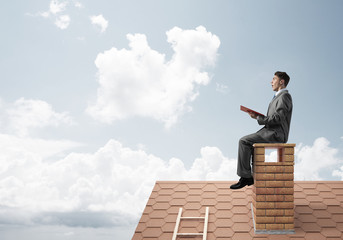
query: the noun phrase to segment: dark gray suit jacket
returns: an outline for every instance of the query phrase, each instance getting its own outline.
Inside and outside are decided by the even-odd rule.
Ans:
[[[293,108],[292,99],[291,95],[288,92],[288,90],[284,90],[277,95],[270,103],[268,109],[267,116],[262,117],[258,115],[257,120],[260,125],[266,125],[261,129],[257,133],[261,134],[264,138],[268,138],[272,141],[286,143],[288,139]]]

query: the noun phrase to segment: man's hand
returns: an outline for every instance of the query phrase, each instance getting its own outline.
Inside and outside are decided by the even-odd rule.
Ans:
[[[251,118],[256,119],[257,119],[257,117],[258,115],[252,112],[248,112],[248,114],[249,114]]]

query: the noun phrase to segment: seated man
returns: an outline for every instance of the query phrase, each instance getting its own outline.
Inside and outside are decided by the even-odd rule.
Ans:
[[[245,186],[255,184],[252,176],[250,162],[253,152],[253,143],[286,143],[288,139],[293,106],[291,96],[286,89],[290,79],[286,72],[276,71],[271,83],[273,91],[277,91],[274,96],[268,107],[267,116],[261,116],[251,112],[248,113],[252,118],[257,119],[258,125],[264,125],[264,127],[255,133],[242,137],[239,142],[238,155],[237,174],[241,177],[239,182],[230,186],[231,189],[239,189]]]

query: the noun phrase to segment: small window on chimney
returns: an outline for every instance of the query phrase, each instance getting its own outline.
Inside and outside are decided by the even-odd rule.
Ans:
[[[278,162],[277,149],[265,149],[265,162]]]

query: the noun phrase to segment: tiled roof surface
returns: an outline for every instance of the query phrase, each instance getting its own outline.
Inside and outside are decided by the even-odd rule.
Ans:
[[[183,212],[182,216],[189,216],[193,217],[204,216],[206,206],[210,208],[207,240],[226,240],[273,239],[282,240],[287,239],[298,240],[302,239],[315,240],[320,240],[325,239],[336,240],[343,239],[343,181],[295,181],[294,191],[295,217],[295,234],[279,235],[255,234],[254,231],[251,211],[252,191],[251,187],[246,187],[239,190],[232,190],[228,187],[235,182],[229,181],[157,181],[154,187],[132,239],[133,240],[151,240],[155,239],[164,240],[171,240],[173,233],[179,208],[183,208]],[[203,228],[203,221],[199,220],[197,221],[185,219],[181,221],[179,228],[179,232],[202,232]],[[195,237],[195,239],[201,239],[201,237]],[[179,237],[177,239],[185,238]]]

